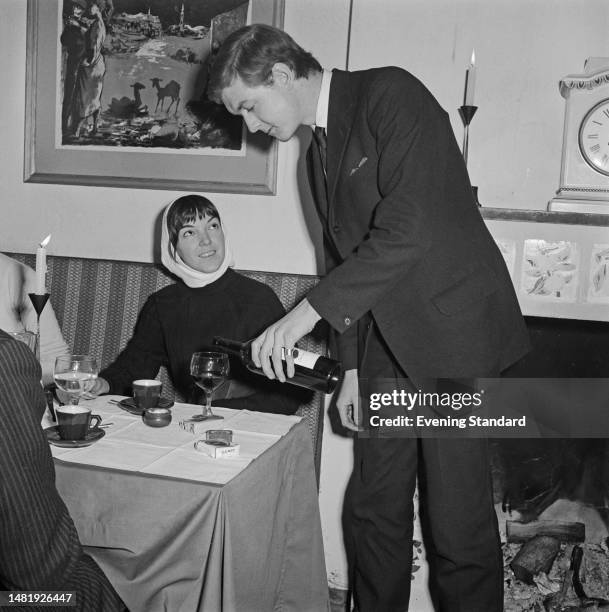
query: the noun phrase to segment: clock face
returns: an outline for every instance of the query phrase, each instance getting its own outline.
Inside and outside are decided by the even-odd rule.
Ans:
[[[589,110],[582,121],[579,132],[579,145],[581,153],[585,161],[595,170],[605,175],[609,176],[609,99],[604,99]]]

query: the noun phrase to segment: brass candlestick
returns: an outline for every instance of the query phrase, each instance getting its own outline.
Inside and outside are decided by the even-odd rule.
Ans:
[[[50,297],[49,293],[42,294],[28,293],[29,297],[37,315],[37,319],[35,337],[36,335],[35,352],[36,357],[40,362],[40,317],[43,310]]]
[[[42,294],[30,293],[28,295],[31,301],[37,316],[35,339],[35,356],[40,363],[40,316],[50,297],[49,293]],[[50,397],[47,388],[45,390],[45,395],[49,412],[53,421],[56,421],[56,416],[54,410],[52,392]]]
[[[464,126],[464,134],[462,151],[466,167],[468,163],[469,133],[469,126],[478,108],[477,106],[469,105],[462,105],[458,110]],[[478,198],[478,187],[472,185],[472,188],[476,202],[480,205]]]
[[[463,105],[458,109],[464,126],[464,133],[463,146],[462,150],[464,159],[467,167],[468,159],[468,152],[469,130],[469,126],[476,112],[478,107],[469,105]]]

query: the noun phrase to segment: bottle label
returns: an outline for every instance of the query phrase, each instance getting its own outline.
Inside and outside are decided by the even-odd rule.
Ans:
[[[305,368],[314,369],[319,356],[318,354],[297,348],[293,348],[292,351],[292,356],[295,364]],[[285,360],[285,349],[283,349],[283,354],[282,356]]]

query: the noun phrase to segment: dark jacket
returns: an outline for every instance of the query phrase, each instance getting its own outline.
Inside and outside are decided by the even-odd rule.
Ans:
[[[55,471],[48,441],[39,423],[46,405],[40,383],[41,370],[29,348],[0,331],[0,579],[0,590],[33,590],[76,591],[76,607],[61,609],[107,612],[125,610],[124,605],[97,564],[83,552],[75,527],[66,507],[55,487]],[[48,610],[43,607],[30,609]]]
[[[175,387],[188,401],[200,401],[201,394],[189,373],[190,360],[193,352],[211,348],[214,335],[241,341],[252,339],[272,323],[283,316],[285,312],[272,288],[229,269],[220,279],[202,288],[190,288],[180,281],[151,295],[142,309],[132,338],[116,360],[99,374],[110,383],[110,393],[131,396],[133,380],[155,378],[161,366],[167,366]],[[214,393],[215,403],[232,408],[287,414],[293,414],[301,404],[309,401],[312,395],[307,390],[274,381],[247,371],[236,358],[231,360],[230,384],[225,384]]]
[[[485,225],[473,197],[464,161],[456,142],[448,116],[423,84],[405,70],[390,67],[351,73],[335,70],[332,75],[328,121],[328,145],[327,194],[316,146],[309,148],[308,159],[314,194],[324,228],[328,273],[307,297],[314,308],[339,334],[339,352],[345,368],[357,367],[355,323],[369,310],[394,356],[415,383],[426,378],[479,376],[497,373],[521,357],[529,349],[528,337],[509,275],[501,255]]]

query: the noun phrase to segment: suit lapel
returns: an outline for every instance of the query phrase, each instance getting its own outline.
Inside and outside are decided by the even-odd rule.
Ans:
[[[357,98],[357,80],[354,74],[334,69],[331,82],[328,115],[328,167],[327,171],[328,191],[327,200],[331,208],[333,202],[339,174],[353,125],[355,106]]]

